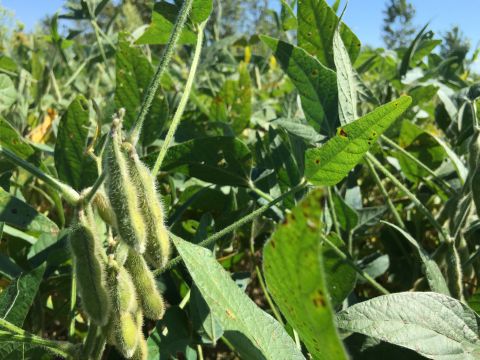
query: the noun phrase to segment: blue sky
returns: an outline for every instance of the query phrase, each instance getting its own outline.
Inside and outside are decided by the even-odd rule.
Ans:
[[[459,25],[462,30],[471,40],[473,48],[480,42],[480,0],[411,0],[416,9],[415,23],[420,27],[430,21],[430,28],[438,34],[442,33],[453,25]],[[344,20],[354,31],[363,43],[375,46],[382,46],[381,29],[384,8],[386,0],[350,0]],[[52,14],[61,8],[64,0],[0,0],[1,5],[15,13],[16,18],[26,25],[27,30],[32,29],[37,21],[47,14]],[[278,7],[279,0],[270,0],[273,7]],[[480,69],[480,61],[475,68]],[[326,0],[331,2],[334,0]]]

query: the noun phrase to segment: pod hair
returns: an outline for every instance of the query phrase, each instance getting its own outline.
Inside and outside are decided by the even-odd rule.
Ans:
[[[125,263],[125,267],[130,274],[136,290],[144,315],[148,318],[154,320],[158,320],[163,317],[165,309],[163,298],[157,288],[154,276],[153,275],[144,259],[141,255],[130,249],[128,256]]]
[[[139,310],[139,308],[134,284],[130,275],[124,267],[119,265],[113,258],[109,258],[109,269],[108,284],[110,289],[112,301],[112,306],[113,310],[110,328],[113,333],[113,341],[117,349],[121,352],[124,357],[129,358],[133,355],[137,346],[140,325],[137,322],[135,315]]]
[[[138,189],[134,184],[131,179],[127,165],[127,160],[124,153],[121,148],[121,123],[120,119],[115,119],[112,124],[111,139],[104,158],[104,163],[107,174],[106,183],[106,190],[108,198],[115,215],[115,222],[117,230],[122,240],[138,252],[142,253],[145,251],[146,233],[146,226],[142,215],[140,211],[140,207]]]
[[[140,208],[147,227],[147,234],[145,258],[150,265],[155,268],[163,268],[168,261],[170,253],[170,242],[168,232],[164,222],[163,207],[156,189],[155,179],[148,168],[142,163],[138,156],[134,147],[128,143],[123,143],[123,149],[127,154],[129,173],[138,190],[140,202]]]
[[[138,342],[137,347],[132,357],[131,356],[131,360],[147,360],[148,356],[148,345],[143,333],[140,332],[138,339]]]
[[[69,235],[69,244],[72,255],[73,255],[75,275],[83,308],[93,323],[99,326],[106,325],[109,317],[111,304],[106,285],[105,263],[104,260],[105,254],[100,240],[94,229],[91,207],[87,206],[86,210],[82,209],[77,209],[77,222],[73,227]]]
[[[93,199],[93,203],[98,211],[98,213],[104,222],[111,226],[115,226],[116,219],[115,214],[112,209],[107,197],[102,191],[97,191]]]

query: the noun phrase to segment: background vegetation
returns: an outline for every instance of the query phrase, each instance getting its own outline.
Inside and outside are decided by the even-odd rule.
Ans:
[[[323,0],[283,1],[277,14],[264,1],[215,1],[208,21],[198,68],[180,124],[158,172],[157,180],[166,213],[166,222],[185,265],[177,257],[155,275],[168,307],[163,320],[144,322],[143,333],[148,339],[149,359],[298,359],[308,356],[319,359],[365,359],[392,358],[473,359],[480,354],[478,281],[480,273],[478,152],[480,77],[470,69],[478,54],[457,26],[440,35],[414,23],[415,9],[406,1],[392,0],[386,4],[384,27],[385,48],[360,47],[360,41],[346,25],[337,26],[344,6],[338,0],[329,7]],[[77,355],[90,327],[77,295],[67,238],[74,218],[75,195],[97,183],[101,172],[97,161],[115,113],[125,108],[124,128],[131,130],[176,21],[181,2],[83,0],[66,2],[64,11],[45,20],[38,30],[26,34],[19,25],[13,32],[6,13],[0,34],[0,326],[0,359],[45,359]],[[137,148],[143,161],[153,169],[183,96],[204,21],[194,17],[212,5],[210,1],[193,1],[201,6],[191,13],[145,120]],[[107,345],[103,359],[121,358],[113,346]],[[323,168],[324,159],[340,165],[340,169]],[[104,224],[98,219],[99,232],[108,233]],[[59,20],[69,26],[59,30]]]

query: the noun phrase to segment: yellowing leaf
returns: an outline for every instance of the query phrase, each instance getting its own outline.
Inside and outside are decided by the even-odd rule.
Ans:
[[[43,121],[32,130],[28,136],[29,139],[34,143],[45,143],[48,138],[48,134],[49,134],[52,127],[53,122],[56,118],[58,114],[55,109],[49,108],[46,115],[44,116]]]

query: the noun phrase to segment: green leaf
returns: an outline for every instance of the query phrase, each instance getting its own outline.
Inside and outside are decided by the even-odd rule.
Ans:
[[[17,93],[13,81],[8,76],[4,74],[0,74],[0,111],[7,109],[15,102]]]
[[[445,151],[448,157],[452,163],[462,184],[464,184],[466,180],[468,173],[468,171],[465,165],[459,156],[452,149],[449,144],[448,144],[442,140],[438,137],[430,133],[430,134],[440,145]]]
[[[324,270],[328,293],[329,293],[332,307],[336,308],[342,304],[342,303],[352,291],[355,287],[357,276],[356,270],[344,260],[328,245],[322,245],[322,254],[324,266]],[[328,234],[328,239],[345,253],[347,253],[347,248],[341,238],[335,233]]]
[[[324,272],[324,262],[321,238],[323,224],[321,223],[323,196],[323,191],[319,189],[310,194],[296,207],[288,214],[284,223],[277,228],[272,237],[265,245],[263,254],[264,260],[263,267],[268,288],[277,304],[289,323],[297,332],[309,351],[315,359],[347,359],[341,342],[336,331],[333,319],[333,314],[326,283],[326,276]]]
[[[345,47],[338,31],[335,31],[333,39],[333,49],[334,59],[337,75],[338,97],[339,102],[338,106],[339,110],[340,124],[345,125],[357,119],[358,118],[357,111],[357,94],[355,73],[348,53]]]
[[[429,285],[431,290],[442,294],[450,296],[450,293],[446,282],[438,265],[416,240],[407,232],[395,225],[385,221],[381,221],[392,227],[402,234],[417,251],[422,262],[424,266],[424,272]]]
[[[323,134],[332,135],[337,125],[338,104],[336,78],[335,72],[322,65],[319,61],[310,55],[303,49],[273,38],[265,36],[261,36],[261,40],[272,49],[276,58],[284,70],[291,79],[301,96],[302,103],[302,107],[309,122],[317,131],[322,131]]]
[[[57,234],[59,230],[56,224],[44,215],[39,213],[33,208],[19,199],[11,195],[0,187],[0,221],[17,228],[31,235],[36,236],[45,233],[50,233]]]
[[[18,72],[18,68],[17,64],[13,59],[9,57],[4,55],[0,55],[0,69],[2,69],[12,73],[16,73]]]
[[[17,326],[22,327],[25,319],[36,295],[43,277],[47,265],[43,265],[27,273],[23,273],[0,294],[0,316],[4,319]]]
[[[274,124],[284,129],[290,133],[295,135],[305,140],[310,144],[314,144],[324,139],[324,137],[314,130],[312,126],[299,122],[294,119],[287,119],[281,118],[271,122]]]
[[[480,355],[479,318],[470,308],[455,299],[442,294],[425,292],[406,292],[380,296],[353,306],[337,314],[337,324],[339,328],[364,334],[368,336],[413,350],[429,359],[460,360],[478,359]]]
[[[57,170],[59,178],[70,185],[77,190],[81,190],[92,185],[97,176],[97,168],[94,160],[89,156],[86,153],[90,123],[88,102],[83,96],[79,95],[72,102],[65,113],[60,120],[54,154],[55,166]]]
[[[439,167],[447,156],[445,151],[433,136],[420,127],[405,119],[402,124],[398,141],[399,145],[420,161],[426,165],[431,169],[435,169]],[[400,151],[394,151],[395,156],[399,161],[400,165],[405,176],[412,182],[422,179],[430,175],[429,172],[410,159]]]
[[[211,344],[215,347],[217,340],[224,335],[223,329],[217,320],[213,317],[207,304],[200,293],[197,287],[193,286],[191,289],[190,309],[193,327],[201,337],[203,343]]]
[[[261,309],[241,290],[217,261],[209,250],[187,242],[175,236],[173,241],[188,270],[200,292],[210,308],[213,315],[220,323],[224,329],[241,333],[260,351],[266,359],[305,359],[294,342],[279,323]]]
[[[324,65],[334,70],[335,66],[333,55],[333,37],[339,21],[338,17],[325,0],[299,0],[297,9],[298,27],[298,45],[314,56]],[[361,44],[355,34],[351,31],[349,27],[342,23],[340,26],[340,34],[352,63],[354,63],[359,53]]]
[[[0,254],[0,274],[10,280],[14,279],[16,277],[21,273],[21,269],[12,259],[5,255],[1,253]],[[0,225],[0,239],[2,235],[2,225]]]
[[[282,29],[285,31],[296,29],[298,25],[296,17],[294,12],[292,8],[288,3],[286,0],[281,0],[281,10],[280,14],[282,26]]]
[[[141,37],[135,42],[140,45],[147,44],[151,45],[164,44],[168,43],[169,37],[172,32],[179,9],[176,5],[163,1],[155,3],[152,15],[152,19],[151,23]],[[186,28],[184,28],[180,36],[178,43],[181,44],[194,44],[196,41],[196,34]],[[206,7],[202,6],[206,4],[198,4],[199,8],[196,14],[193,17],[199,19],[205,16]],[[202,3],[207,2],[205,1],[197,0],[197,2]]]
[[[239,80],[227,80],[224,84],[220,92],[213,100],[210,112],[210,116],[218,121],[226,122],[230,124],[237,135],[242,133],[243,130],[249,125],[252,112],[252,87],[250,75],[246,64],[242,63],[238,70]]]
[[[204,138],[194,139],[169,148],[162,166],[162,171],[180,171],[189,175],[211,183],[222,185],[241,186],[248,186],[252,164],[252,156],[247,146],[237,138],[219,136]],[[151,154],[148,158],[152,158],[157,154]]]
[[[307,150],[305,158],[305,176],[313,185],[334,185],[341,181],[348,173],[363,157],[376,140],[409,106],[411,102],[411,98],[407,96],[403,96],[398,99],[375,109],[374,111],[339,129],[336,136],[331,139],[321,147]]]
[[[213,8],[213,1],[211,0],[194,0],[192,4],[190,15],[191,20],[196,23],[200,23],[206,20],[207,20],[211,13]]]
[[[149,337],[147,342],[149,351],[149,355],[148,359],[166,359],[173,359],[179,353],[185,354],[188,350],[191,343],[192,345],[192,335],[190,329],[190,324],[185,311],[177,306],[173,306],[168,308],[163,318],[158,322],[154,331]]]
[[[35,164],[39,164],[35,154],[35,150],[30,146],[12,126],[4,118],[0,117],[0,146],[4,147],[11,151],[16,155],[21,158]]]
[[[418,33],[415,38],[411,43],[407,50],[405,52],[403,56],[399,67],[398,74],[401,79],[405,75],[410,67],[410,65],[417,49],[423,41],[431,38],[432,34],[431,32],[425,32],[429,24],[427,23]]]
[[[348,205],[340,195],[336,192],[332,192],[332,198],[336,216],[338,222],[340,226],[347,234],[358,226],[358,216],[357,212]]]
[[[477,314],[480,313],[480,292],[477,288],[477,290],[468,300],[468,304]]]
[[[154,69],[139,47],[131,46],[126,37],[126,34],[120,33],[119,38],[116,55],[116,75],[115,104],[117,108],[125,108],[124,126],[126,130],[130,130],[135,121],[143,99],[144,93],[149,86],[150,81],[154,74]],[[169,115],[168,103],[162,93],[160,88],[156,94],[153,102],[144,123],[141,139],[144,145],[148,145],[160,137],[161,133]]]

